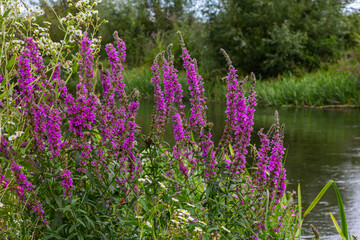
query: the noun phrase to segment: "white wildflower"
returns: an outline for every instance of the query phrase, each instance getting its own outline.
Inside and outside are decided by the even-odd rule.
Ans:
[[[172,219],[174,220],[170,220],[176,224],[179,224],[180,222],[176,220]]]
[[[12,135],[7,139],[10,141],[12,141],[16,139],[17,138],[16,135]]]
[[[223,226],[221,226],[222,229],[229,233],[231,232],[231,231]]]
[[[17,137],[21,137],[24,132],[22,131],[17,131],[15,132],[16,136]]]

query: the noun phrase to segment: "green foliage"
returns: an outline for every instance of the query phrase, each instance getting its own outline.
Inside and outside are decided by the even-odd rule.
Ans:
[[[298,78],[291,75],[280,78],[282,79],[271,81],[262,81],[257,84],[256,89],[258,95],[259,103],[263,105],[270,105],[281,106],[285,105],[302,106],[344,105],[356,105],[360,104],[360,100],[358,79],[346,71],[338,71],[334,69],[330,69],[328,70],[319,70],[312,73],[305,74]]]
[[[347,222],[344,207],[340,193],[335,182],[331,180],[329,180],[329,181],[323,188],[315,198],[313,201],[304,213],[301,221],[299,221],[301,225],[304,219],[311,211],[317,204],[325,193],[331,186],[332,185],[335,191],[335,193],[337,197],[341,220],[341,228],[338,224],[335,218],[331,212],[330,211],[330,216],[333,222],[336,229],[343,240],[350,240],[351,236],[349,231],[347,227]],[[301,234],[301,230],[299,229],[296,234],[297,237],[300,237]],[[299,196],[299,200],[301,198],[300,187],[300,183],[298,192]],[[357,239],[357,237],[353,236],[353,239]],[[301,215],[299,218],[301,219]]]
[[[208,38],[214,53],[221,46],[226,46],[233,58],[234,63],[240,66],[243,71],[247,72],[254,71],[265,76],[275,76],[280,73],[305,69],[309,70],[319,67],[321,61],[337,56],[338,52],[345,44],[344,38],[349,35],[349,29],[345,22],[346,15],[342,8],[350,1],[338,0],[334,1],[324,0],[309,1],[305,0],[295,2],[284,0],[246,0],[242,1],[232,0],[223,0],[218,7],[218,13],[209,16],[210,33]],[[221,57],[217,54],[219,61]]]

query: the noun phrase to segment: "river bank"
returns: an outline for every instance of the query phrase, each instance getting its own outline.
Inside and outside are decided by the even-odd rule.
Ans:
[[[360,84],[357,78],[346,71],[339,71],[335,66],[326,70],[322,69],[309,73],[304,74],[299,77],[291,75],[279,77],[271,80],[258,80],[256,86],[256,90],[258,97],[258,105],[263,106],[278,106],[301,107],[332,108],[358,108],[360,105]],[[128,89],[137,88],[141,93],[141,97],[144,99],[152,98],[154,91],[151,82],[151,72],[150,68],[143,66],[143,67],[126,70],[124,72],[124,79]],[[209,102],[225,102],[227,89],[226,88],[226,83],[224,80],[212,81],[205,80],[205,94]],[[186,82],[184,72],[179,72],[179,81],[183,84],[184,98],[189,99],[190,95],[189,91],[186,87]],[[245,90],[249,88],[249,84],[244,85]]]

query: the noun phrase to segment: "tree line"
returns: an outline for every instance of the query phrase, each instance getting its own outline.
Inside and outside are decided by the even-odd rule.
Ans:
[[[101,27],[99,34],[103,37],[103,44],[112,42],[112,32],[117,31],[127,44],[127,61],[130,67],[136,67],[150,64],[157,53],[165,49],[169,43],[175,43],[174,50],[176,54],[181,54],[176,32],[181,31],[189,48],[197,58],[201,69],[207,77],[216,76],[223,72],[225,64],[219,49],[224,48],[230,55],[234,63],[242,73],[247,74],[252,71],[264,77],[270,77],[289,72],[296,73],[312,70],[321,67],[322,63],[332,61],[338,58],[345,50],[356,46],[358,37],[359,11],[347,11],[346,6],[354,0],[211,0],[207,1],[197,0],[104,0],[98,6],[99,16],[109,21]],[[58,29],[52,12],[44,1],[37,2],[45,11],[44,19],[54,23],[51,30],[52,36],[60,38],[62,33]],[[69,0],[52,0],[48,3],[59,13],[65,16],[67,12],[76,12],[76,7],[69,7]]]

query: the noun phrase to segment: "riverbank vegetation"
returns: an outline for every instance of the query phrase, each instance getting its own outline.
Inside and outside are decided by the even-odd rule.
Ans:
[[[289,75],[257,82],[256,88],[259,106],[315,106],[338,105],[346,106],[355,105],[360,105],[360,86],[359,79],[353,74],[346,70],[342,71],[340,65],[336,64],[326,70],[321,69],[299,76]],[[129,80],[127,85],[128,89],[137,88],[142,92],[142,97],[151,99],[154,93],[154,88],[148,80],[152,73],[145,67],[131,69],[124,74],[125,78]],[[226,84],[224,80],[219,79],[214,83],[205,81],[204,85],[206,98],[207,96],[208,101],[223,102],[226,98]],[[186,80],[184,73],[180,72],[179,77],[179,81],[184,84]],[[190,99],[190,93],[187,88],[183,88],[185,99]],[[249,86],[245,85],[246,90]]]
[[[159,49],[153,59],[148,81],[152,83],[154,106],[150,133],[144,136],[136,122],[139,105],[140,92],[136,88],[128,89],[124,66],[128,55],[126,42],[114,31],[112,43],[102,46],[102,37],[98,34],[103,22],[94,8],[102,1],[96,0],[67,1],[66,5],[74,12],[63,17],[60,10],[55,12],[61,38],[57,41],[51,38],[51,22],[40,23],[44,10],[39,7],[20,12],[20,6],[26,6],[22,1],[5,0],[1,8],[0,65],[1,123],[0,150],[0,237],[6,239],[232,239],[291,239],[300,237],[303,219],[311,208],[302,214],[301,195],[287,189],[285,162],[284,127],[275,110],[273,127],[258,132],[261,144],[257,147],[250,145],[257,95],[255,74],[242,78],[225,50],[221,50],[227,70],[224,80],[227,116],[223,135],[218,145],[213,143],[211,131],[213,123],[209,122],[206,115],[207,103],[204,81],[189,46],[180,32],[176,32],[178,40],[168,47]],[[162,140],[165,133],[173,135],[175,143],[170,145]],[[185,114],[184,94],[188,94],[190,115]],[[165,132],[166,123],[173,124],[173,132]],[[133,39],[129,44],[139,44]],[[76,86],[71,91],[67,86]],[[186,88],[190,93],[182,92]],[[183,73],[178,73],[181,66]]]

